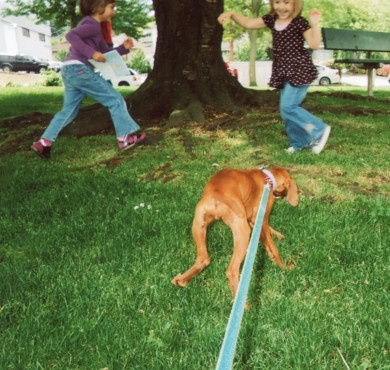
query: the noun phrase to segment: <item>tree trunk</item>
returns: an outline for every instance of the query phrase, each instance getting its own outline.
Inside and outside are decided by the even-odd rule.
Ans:
[[[250,86],[257,86],[256,75],[256,48],[257,30],[250,30],[249,33],[250,43],[249,64],[249,74]]]
[[[69,0],[66,11],[68,12],[70,20],[70,26],[72,29],[75,28],[80,20],[80,14],[79,16],[76,12],[78,1],[76,0]]]
[[[185,110],[194,121],[203,122],[203,105],[209,105],[229,109],[235,106],[253,103],[254,99],[258,99],[257,93],[243,88],[234,77],[228,74],[221,55],[222,27],[217,21],[217,17],[223,10],[223,0],[153,0],[157,26],[158,35],[154,66],[153,70],[144,84],[131,96],[127,99],[131,108],[133,116],[146,118],[167,117],[174,111]]]
[[[230,40],[229,43],[229,62],[233,62],[234,60],[234,44],[233,40]]]
[[[257,42],[256,44],[258,33],[257,35],[257,30],[250,30],[249,33],[250,41],[249,72],[250,86],[257,86],[256,71],[256,66],[255,68],[256,60],[256,52]],[[259,17],[260,10],[264,3],[263,0],[251,0],[251,15],[253,19]]]

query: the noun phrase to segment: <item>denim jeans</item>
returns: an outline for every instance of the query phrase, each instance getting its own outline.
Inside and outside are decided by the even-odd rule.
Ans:
[[[321,137],[327,125],[321,120],[310,113],[300,106],[306,95],[309,85],[307,85],[300,87],[295,87],[286,82],[285,81],[280,98],[280,112],[285,124],[286,132],[292,147],[297,150],[309,147],[317,140]]]
[[[61,130],[74,120],[80,109],[81,103],[85,95],[89,95],[104,106],[108,107],[113,121],[117,137],[135,132],[141,127],[132,119],[127,110],[126,104],[120,93],[117,92],[112,85],[86,65],[80,64],[68,65],[63,67],[61,72],[64,85],[64,101],[62,110],[56,114],[43,134],[42,138],[47,138],[50,142],[54,142]]]

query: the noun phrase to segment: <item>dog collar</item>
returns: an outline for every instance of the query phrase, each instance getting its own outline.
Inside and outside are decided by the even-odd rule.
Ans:
[[[274,175],[269,171],[262,167],[260,169],[265,175],[265,177],[266,181],[272,185],[273,191],[275,191],[277,187],[277,184]]]

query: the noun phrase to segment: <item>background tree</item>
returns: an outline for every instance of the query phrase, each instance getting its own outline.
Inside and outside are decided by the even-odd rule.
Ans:
[[[232,61],[234,53],[233,48],[233,41],[241,37],[246,31],[249,35],[249,55],[247,60],[249,60],[249,76],[250,86],[256,86],[256,73],[255,62],[257,59],[257,41],[260,35],[258,30],[246,30],[236,24],[230,20],[228,24],[225,28],[223,39],[230,42],[230,61]],[[264,11],[264,0],[225,0],[225,11],[229,10],[233,10],[250,18],[256,18],[260,16],[260,12]]]
[[[6,0],[11,6],[3,11],[3,15],[22,15],[24,16],[35,15],[38,21],[42,23],[46,22],[50,22],[52,29],[60,29],[66,27],[74,28],[82,18],[78,10],[78,0],[32,0],[27,2],[24,0]],[[113,20],[113,26],[114,32],[118,34],[122,32],[137,39],[141,36],[142,30],[153,18],[150,14],[151,6],[147,0],[117,0],[117,13]]]
[[[305,3],[303,15],[307,17],[310,9],[315,8],[320,9],[322,14],[321,23],[321,27],[329,27],[351,29],[373,31],[390,32],[390,8],[388,0],[363,0],[359,1],[351,0],[345,0],[336,4],[336,0],[305,0]],[[335,51],[335,58],[340,58],[349,53],[348,51]],[[384,58],[383,53],[377,58]],[[337,11],[334,10],[337,5]],[[373,58],[375,53],[372,54]]]
[[[78,0],[34,0],[26,2],[25,0],[8,0],[6,2],[11,6],[3,11],[3,15],[9,15],[24,16],[35,15],[39,23],[50,22],[54,28],[58,29],[67,26],[72,28],[75,27],[81,18],[77,10]]]
[[[272,60],[272,34],[269,32],[263,32],[260,37],[257,38],[256,43],[256,58],[255,56],[256,61],[267,60]],[[244,40],[246,41],[242,41],[237,45],[235,47],[234,53],[236,61],[249,61],[250,49],[250,44],[249,40]]]
[[[171,112],[180,110],[196,121],[200,122],[204,121],[203,113],[205,106],[212,106],[227,109],[259,101],[267,94],[245,89],[227,72],[221,53],[222,27],[217,20],[218,16],[223,10],[223,0],[169,0],[153,0],[158,34],[154,67],[147,80],[128,100],[131,105],[131,110],[136,116],[153,117],[169,116]]]
[[[149,23],[155,19],[151,12],[153,10],[149,0],[116,0],[116,15],[112,18],[112,24],[113,30],[115,34],[124,33],[136,39],[140,38],[143,30],[147,25]]]
[[[352,29],[389,32],[390,30],[390,9],[388,0],[360,0],[362,1],[348,0],[339,1],[331,0],[305,0],[303,15],[307,17],[310,9],[315,8],[319,9],[322,13],[321,22],[321,26],[326,27],[330,27]]]
[[[255,64],[256,60],[256,47],[258,35],[258,30],[249,30],[250,47],[249,70],[249,74],[250,86],[257,86],[256,77],[256,68]],[[260,15],[260,11],[264,5],[263,0],[251,0],[250,8],[251,14],[251,18],[258,18]]]
[[[224,28],[223,37],[223,41],[228,42],[229,44],[229,61],[234,61],[234,40],[242,38],[243,34],[246,33],[244,29],[233,22],[229,22]],[[239,13],[243,14],[247,13],[248,8],[244,1],[236,0],[224,0],[224,11],[233,10]]]

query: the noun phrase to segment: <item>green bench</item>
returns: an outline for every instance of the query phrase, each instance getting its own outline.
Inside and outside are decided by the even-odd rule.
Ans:
[[[325,49],[334,50],[344,50],[354,52],[360,52],[358,51],[368,52],[368,59],[363,59],[355,57],[344,59],[335,59],[336,63],[360,64],[362,68],[367,70],[368,80],[368,96],[373,96],[374,74],[374,70],[380,68],[383,63],[390,63],[390,59],[371,59],[369,55],[373,52],[390,52],[390,33],[342,29],[328,28],[322,28],[322,35]]]

